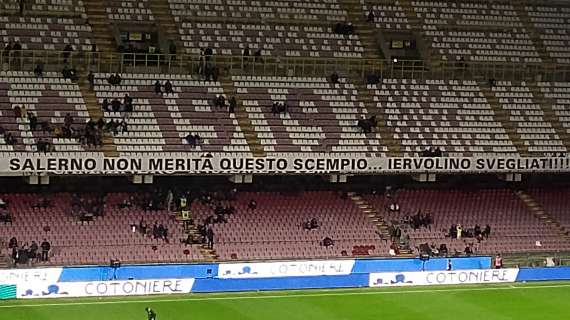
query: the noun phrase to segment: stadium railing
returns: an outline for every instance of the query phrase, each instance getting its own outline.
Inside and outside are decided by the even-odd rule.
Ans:
[[[211,58],[212,63],[220,69],[220,74],[260,75],[271,76],[329,76],[333,71],[363,77],[373,72],[383,78],[433,79],[483,80],[492,79],[501,80],[552,81],[570,81],[570,65],[556,64],[508,63],[442,61],[437,63],[427,63],[421,60],[376,60],[356,58],[283,57],[264,56],[256,62],[252,56],[246,61],[243,56],[215,55]],[[39,63],[43,63],[45,71],[60,71],[66,62],[82,71],[89,71],[105,73],[117,72],[124,73],[152,73],[197,74],[202,61],[199,55],[185,54],[178,55],[133,53],[99,52],[69,52],[49,50],[24,50],[20,51],[1,52],[0,59],[1,71],[30,71]]]

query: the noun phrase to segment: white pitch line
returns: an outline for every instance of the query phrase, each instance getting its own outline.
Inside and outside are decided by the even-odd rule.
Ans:
[[[380,291],[344,292],[317,293],[299,294],[267,295],[240,296],[208,297],[182,298],[176,299],[156,299],[134,300],[104,301],[75,302],[61,303],[29,304],[0,305],[0,309],[7,308],[40,307],[61,306],[101,305],[112,304],[126,304],[153,303],[176,302],[205,301],[230,300],[267,299],[282,299],[308,297],[321,297],[336,296],[359,295],[374,295],[397,294],[432,293],[445,292],[457,292],[480,291],[508,290],[531,289],[541,289],[570,287],[570,284],[558,284],[554,285],[541,285],[531,286],[533,285],[495,287],[467,288],[432,289],[414,290]]]

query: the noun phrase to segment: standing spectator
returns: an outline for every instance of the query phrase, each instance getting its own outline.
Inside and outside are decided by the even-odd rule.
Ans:
[[[495,258],[495,269],[501,269],[503,266],[503,262],[502,258],[500,254],[497,254]]]
[[[69,129],[72,125],[73,123],[73,119],[70,113],[66,113],[66,114],[64,118],[64,126]]]
[[[177,48],[175,42],[172,40],[170,40],[169,47],[169,54],[172,55],[173,55],[172,60],[174,60],[177,53]]]
[[[29,252],[28,256],[34,263],[37,258],[37,252],[39,248],[36,242],[34,241],[33,240],[29,248]]]
[[[485,228],[482,233],[483,233],[483,235],[487,240],[489,237],[491,232],[491,228],[489,224],[487,224]]]
[[[446,270],[448,271],[452,271],[453,267],[451,258],[450,260],[449,258],[447,261],[447,265]]]
[[[230,113],[234,113],[236,108],[237,106],[237,101],[235,97],[236,96],[232,96],[229,100],[229,109],[234,111],[234,112],[230,111]]]
[[[22,16],[23,16],[24,12],[25,2],[25,0],[19,0],[19,15]]]
[[[95,78],[93,72],[90,71],[87,78],[90,88],[90,90],[94,90],[94,82]]]
[[[64,52],[63,55],[64,59],[68,59],[73,51],[73,48],[71,44],[67,44],[64,48]]]
[[[18,242],[16,238],[17,237],[13,237],[9,240],[9,244],[8,248],[13,248],[18,246]]]
[[[165,92],[166,94],[170,94],[174,93],[172,83],[168,80],[167,80],[164,85]]]
[[[43,75],[43,63],[39,62],[34,69],[34,73],[36,77],[42,77]]]
[[[4,138],[7,145],[14,145],[16,142],[15,138],[13,137],[11,133],[6,133]]]
[[[104,100],[102,102],[102,108],[104,112],[108,112],[110,111],[109,108],[109,103],[108,98],[104,98]]]
[[[41,244],[42,253],[41,254],[41,261],[45,261],[44,262],[49,260],[49,252],[51,248],[51,246],[49,242],[48,242],[45,238]]]
[[[154,85],[154,90],[155,94],[159,95],[158,94],[162,95],[162,86],[159,80],[157,80]]]
[[[374,10],[370,10],[367,16],[367,22],[374,22],[375,15],[373,11]]]
[[[330,80],[332,84],[338,84],[339,82],[339,75],[335,72],[333,72],[330,77]]]
[[[211,227],[207,228],[206,233],[207,241],[207,245],[208,249],[213,249],[214,243],[214,235],[213,228],[210,226]]]
[[[456,237],[457,239],[461,239],[462,235],[462,228],[460,224],[459,223],[456,227]]]
[[[38,122],[38,120],[34,113],[30,113],[29,120],[30,130],[32,131],[36,131]]]

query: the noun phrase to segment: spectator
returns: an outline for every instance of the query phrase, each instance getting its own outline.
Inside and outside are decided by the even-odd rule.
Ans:
[[[5,130],[1,125],[0,127],[0,136],[3,136],[5,134]]]
[[[453,260],[449,259],[448,258],[447,263],[446,271],[452,271],[453,268],[452,261]]]
[[[96,44],[94,42],[91,46],[91,53],[96,53],[98,51],[97,48]]]
[[[367,16],[367,22],[374,22],[375,15],[374,14],[373,10],[370,10]]]
[[[64,52],[63,55],[64,59],[68,59],[73,51],[73,48],[71,44],[67,44],[64,48]]]
[[[491,233],[491,228],[488,223],[485,228],[482,233],[483,233],[483,236],[487,239],[488,239]]]
[[[174,59],[175,59],[175,55],[177,54],[177,48],[175,42],[172,40],[170,40],[169,45],[169,54],[174,56],[171,58]]]
[[[73,123],[73,119],[70,113],[66,113],[65,117],[64,118],[64,125],[66,128],[70,128],[71,127]]]
[[[500,254],[497,254],[495,258],[495,264],[494,262],[495,269],[499,269],[503,268],[503,262],[502,258]]]
[[[330,77],[330,80],[332,84],[338,84],[339,82],[339,75],[335,72],[333,72]]]
[[[90,90],[94,90],[94,82],[95,78],[93,72],[90,71],[87,78],[90,88]]]
[[[7,45],[4,47],[3,51],[3,55],[5,56],[9,56],[11,50],[13,50],[13,45],[11,41],[9,41]]]
[[[111,102],[112,111],[115,112],[119,112],[121,108],[121,102],[116,98],[114,98]]]
[[[14,145],[16,142],[15,138],[13,137],[11,133],[6,133],[4,139],[7,145]]]
[[[235,113],[236,103],[230,103],[228,110],[228,111],[230,114],[234,114]]]
[[[446,244],[441,244],[439,248],[440,255],[445,256],[447,256],[448,252],[448,250]]]
[[[262,54],[262,53],[261,49],[257,49],[254,53],[254,62],[259,62],[263,63]]]
[[[128,132],[128,125],[126,121],[124,120],[126,119],[122,119],[122,120],[118,126],[117,132],[118,131],[120,131],[122,133]]]
[[[18,245],[18,242],[16,238],[17,237],[13,237],[9,240],[9,244],[8,248],[11,248],[9,249],[16,247],[17,249]]]
[[[322,246],[326,247],[326,248],[330,247],[334,245],[334,241],[329,237],[328,236],[324,238],[322,242]]]
[[[42,63],[38,63],[34,69],[34,73],[36,77],[42,77],[43,75],[43,71],[44,67]]]
[[[496,86],[496,80],[494,78],[490,78],[488,81],[488,83],[491,88]]]
[[[463,230],[460,224],[457,224],[456,229],[456,237],[457,239],[461,239],[462,238],[462,234]]]
[[[234,113],[237,106],[237,101],[235,96],[232,96],[229,100],[229,109],[234,111]],[[231,111],[229,112],[232,113]]]
[[[51,248],[51,246],[49,242],[45,239],[44,239],[40,246],[41,246],[42,251],[41,254],[41,261],[45,261],[44,262],[49,260],[49,252]]]
[[[473,254],[473,250],[471,245],[467,245],[464,250],[465,255],[468,256],[469,256]]]
[[[103,102],[102,103],[102,109],[104,112],[108,112],[110,111],[109,108],[109,103],[108,98],[104,98]]]
[[[32,241],[31,245],[30,245],[28,253],[28,257],[33,260],[34,263],[37,258],[38,254],[37,253],[39,248],[37,243],[34,241]]]
[[[21,0],[17,1],[19,2],[19,15],[22,16],[23,16],[24,12],[25,2],[25,0]]]
[[[128,92],[124,97],[123,104],[126,112],[132,112],[133,108],[132,103],[133,105],[133,99],[129,96]]]
[[[157,80],[154,85],[154,90],[155,94],[159,95],[158,94],[162,95],[162,86],[159,80]]]
[[[226,103],[225,96],[221,94],[219,95],[217,95],[215,101],[215,107],[220,108],[224,108],[226,107]]]
[[[242,64],[245,65],[247,64],[249,56],[250,56],[250,50],[248,45],[246,43],[246,45],[242,52]]]
[[[168,80],[167,80],[164,85],[165,92],[166,94],[170,94],[174,93],[172,83]]]
[[[187,135],[185,139],[186,139],[187,143],[193,148],[194,148],[200,143],[201,139],[201,138],[198,134],[194,135],[191,133]]]
[[[14,55],[21,55],[22,47],[19,41],[15,41],[15,42],[12,49],[14,51],[16,51],[16,54]]]
[[[252,198],[248,204],[248,211],[250,210],[252,211],[256,210],[257,206],[257,202],[253,199]]]
[[[14,117],[17,118],[22,118],[22,110],[20,106],[17,105],[13,107]]]
[[[38,120],[35,114],[34,113],[30,113],[29,118],[28,117],[29,121],[30,130],[32,131],[36,131],[38,122]]]
[[[214,243],[214,234],[213,229],[214,228],[210,227],[208,229],[207,227],[206,233],[207,241],[207,245],[208,249],[213,249]]]

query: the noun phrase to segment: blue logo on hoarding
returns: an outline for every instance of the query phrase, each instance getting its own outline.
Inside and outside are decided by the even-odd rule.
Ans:
[[[47,291],[43,291],[36,293],[34,293],[33,289],[27,289],[23,295],[24,297],[29,296],[39,296],[60,295],[67,295],[70,293],[66,292],[60,292],[60,288],[57,284],[52,284],[47,287]]]
[[[411,284],[414,282],[412,281],[408,281],[406,280],[406,276],[403,274],[396,274],[394,279],[384,282],[384,279],[381,278],[377,278],[375,282],[372,284],[377,285],[391,285],[403,283],[401,284]]]

